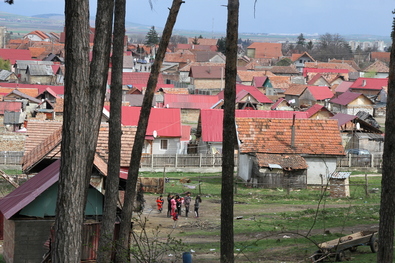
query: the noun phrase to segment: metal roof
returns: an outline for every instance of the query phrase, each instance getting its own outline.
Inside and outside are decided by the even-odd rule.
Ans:
[[[57,182],[59,178],[60,164],[60,160],[57,160],[49,166],[30,179],[6,196],[0,200],[0,210],[6,219],[9,219],[19,211],[25,207],[56,182]]]

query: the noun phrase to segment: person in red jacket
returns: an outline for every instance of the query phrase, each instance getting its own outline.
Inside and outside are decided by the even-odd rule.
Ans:
[[[164,201],[162,197],[162,195],[160,195],[156,200],[157,206],[157,210],[158,208],[159,213],[161,213],[163,209],[163,205]]]
[[[177,223],[178,219],[178,212],[176,209],[175,212],[173,214],[172,218],[174,222],[173,228],[176,228]]]

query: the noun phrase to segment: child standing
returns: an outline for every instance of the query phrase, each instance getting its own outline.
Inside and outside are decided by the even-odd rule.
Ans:
[[[162,212],[164,200],[163,199],[161,194],[156,200],[157,206],[157,208],[160,214]]]
[[[188,217],[188,215],[190,207],[191,199],[191,195],[190,197],[191,193],[189,192],[187,192],[185,197],[184,198],[185,214],[186,217]]]
[[[199,195],[197,196],[196,197],[194,207],[195,217],[199,218],[197,217],[199,217],[199,212],[200,204],[202,201],[200,195]]]
[[[178,213],[176,209],[175,212],[173,214],[172,218],[174,222],[173,227],[174,228],[176,228],[177,223],[178,219]]]

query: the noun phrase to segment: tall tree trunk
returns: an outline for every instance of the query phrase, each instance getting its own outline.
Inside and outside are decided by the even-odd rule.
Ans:
[[[126,188],[120,228],[120,237],[117,258],[117,262],[126,262],[130,261],[128,244],[129,244],[131,225],[131,220],[133,212],[133,207],[136,194],[136,188],[140,163],[142,150],[144,143],[147,126],[154,94],[156,87],[161,67],[177,17],[181,4],[185,2],[181,0],[173,0],[172,6],[163,32],[156,57],[152,67],[150,76],[147,84],[147,88],[144,97],[133,147],[130,163]]]
[[[122,134],[121,125],[122,87],[123,59],[125,35],[125,18],[126,0],[115,0],[115,7],[114,30],[112,60],[110,104],[109,135],[108,145],[109,153],[105,195],[103,216],[102,220],[97,261],[99,263],[104,263],[111,262],[111,258],[113,247],[114,226],[116,219],[116,214],[118,195],[121,152],[121,138]]]
[[[221,254],[220,259],[222,263],[229,263],[234,262],[234,241],[233,218],[234,212],[233,208],[234,204],[233,192],[234,182],[234,155],[236,138],[235,115],[236,86],[237,66],[237,52],[238,30],[239,0],[228,0],[227,36],[226,37],[226,58],[225,73],[224,108],[223,131],[222,183],[221,194],[221,243],[220,241]]]
[[[66,28],[65,59],[66,70],[65,79],[65,95],[61,155],[62,153],[55,223],[55,242],[52,255],[53,262],[80,262],[81,254],[82,237],[81,233],[89,184],[92,168],[105,92],[108,70],[112,24],[113,0],[103,0],[98,2],[98,9],[96,17],[96,30],[92,62],[89,66],[89,0],[66,0],[65,5]]]
[[[382,175],[382,186],[380,210],[379,237],[379,248],[377,258],[377,262],[393,262],[394,227],[395,207],[395,161],[394,163],[395,157],[395,47],[393,43],[390,55],[390,66],[388,86],[388,93],[386,109],[385,134]],[[395,43],[395,19],[393,19],[392,42]]]

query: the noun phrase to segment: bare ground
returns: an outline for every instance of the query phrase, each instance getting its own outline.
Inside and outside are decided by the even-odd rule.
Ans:
[[[163,212],[159,213],[156,208],[155,196],[146,196],[146,206],[142,216],[148,216],[147,229],[153,229],[159,226],[164,235],[170,234],[175,237],[181,238],[184,243],[191,245],[192,249],[198,244],[211,243],[220,243],[220,238],[219,234],[195,236],[197,235],[189,236],[185,234],[191,231],[195,232],[201,228],[206,233],[211,230],[216,233],[219,233],[220,225],[220,205],[219,200],[203,199],[200,209],[200,218],[195,218],[192,213],[188,218],[184,217],[184,211],[180,217],[175,228],[173,220],[166,216],[167,206],[165,203]],[[235,241],[245,241],[266,238],[276,239],[279,243],[278,252],[273,249],[268,254],[277,256],[273,258],[267,255],[263,251],[262,255],[255,255],[254,259],[249,259],[245,258],[235,261],[239,262],[311,262],[299,259],[296,260],[292,255],[285,255],[281,254],[281,241],[284,237],[289,238],[296,237],[307,234],[307,231],[301,231],[298,233],[280,233],[276,232],[270,233],[257,233],[253,235],[235,235]],[[276,213],[305,210],[310,208],[315,210],[316,206],[310,205],[293,205],[285,206],[271,205],[255,211],[249,209],[247,214],[237,210],[237,206],[235,206],[235,221],[239,217],[243,217],[239,220],[254,220],[252,215],[262,213]],[[195,247],[196,252],[192,253],[194,262],[219,262],[219,253],[218,249],[199,249],[199,247]],[[364,230],[371,230],[378,231],[378,221],[377,224],[367,225],[358,225],[351,227],[324,229],[331,233],[342,233],[347,234]],[[314,229],[310,234],[324,234],[322,229]],[[347,205],[326,205],[327,208],[332,207],[347,207]],[[305,253],[312,253],[315,251],[309,251]]]

